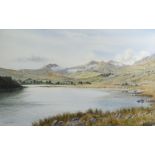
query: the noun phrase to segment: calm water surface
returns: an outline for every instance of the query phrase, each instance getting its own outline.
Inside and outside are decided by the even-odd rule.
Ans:
[[[137,96],[133,96],[129,94],[116,90],[81,88],[76,88],[54,87],[46,87],[34,86],[30,86],[22,90],[10,93],[0,93],[0,125],[31,125],[33,121],[57,114],[65,112],[71,112],[84,111],[90,108],[94,109],[95,108],[101,109],[104,111],[112,111],[117,110],[122,108],[147,106],[150,105],[146,102],[142,104],[136,101],[142,97]]]

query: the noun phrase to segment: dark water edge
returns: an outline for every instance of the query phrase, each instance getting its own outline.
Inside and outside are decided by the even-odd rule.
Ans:
[[[11,92],[9,93],[19,91],[27,87],[24,86],[22,86],[17,88],[13,88],[1,89],[0,87],[0,93],[2,93]]]

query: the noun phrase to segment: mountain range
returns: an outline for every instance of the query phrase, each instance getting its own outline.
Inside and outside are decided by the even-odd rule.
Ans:
[[[150,81],[154,81],[155,79],[155,55],[154,55],[147,57],[140,60],[136,62],[132,65],[124,65],[118,62],[112,61],[104,62],[106,61],[91,61],[87,64],[68,68],[62,67],[56,64],[49,64],[41,68],[35,69],[29,69],[15,70],[0,68],[0,76],[10,76],[14,79],[23,81],[30,78],[30,79],[37,80],[50,80],[57,81],[76,80],[80,80],[93,82],[112,83],[118,84],[127,83],[137,83]]]

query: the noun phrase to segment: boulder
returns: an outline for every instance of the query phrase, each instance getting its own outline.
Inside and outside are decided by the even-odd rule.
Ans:
[[[64,124],[64,122],[63,121],[59,121],[59,122],[55,124],[58,126],[63,126]]]
[[[139,103],[144,103],[144,99],[140,99],[136,101]]]
[[[58,121],[56,120],[54,120],[51,125],[51,126],[55,126]]]
[[[97,119],[96,121],[96,118],[90,118],[89,122],[90,121],[92,123],[96,123]]]
[[[75,117],[77,118],[72,118],[71,122],[72,121],[79,121],[79,118]]]

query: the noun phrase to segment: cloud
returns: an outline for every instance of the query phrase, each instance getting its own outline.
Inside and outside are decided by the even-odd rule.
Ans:
[[[24,62],[22,61],[27,62],[31,62],[38,63],[42,62],[46,62],[50,59],[44,57],[36,56],[30,56],[32,57],[21,58],[17,58],[16,61]]]
[[[0,30],[0,67],[11,68],[37,68],[48,63],[56,63],[62,66],[66,67],[79,65],[85,63],[94,59],[97,60],[119,60],[125,63],[132,63],[137,60],[154,52],[155,46],[155,30],[63,30],[57,29],[59,30]],[[12,60],[17,60],[16,62]]]
[[[130,49],[126,49],[125,52],[116,56],[116,60],[124,64],[131,65],[137,61],[142,59],[143,58],[151,55],[153,53],[146,51],[142,50],[144,51],[139,51],[137,52],[132,49],[128,48]]]

